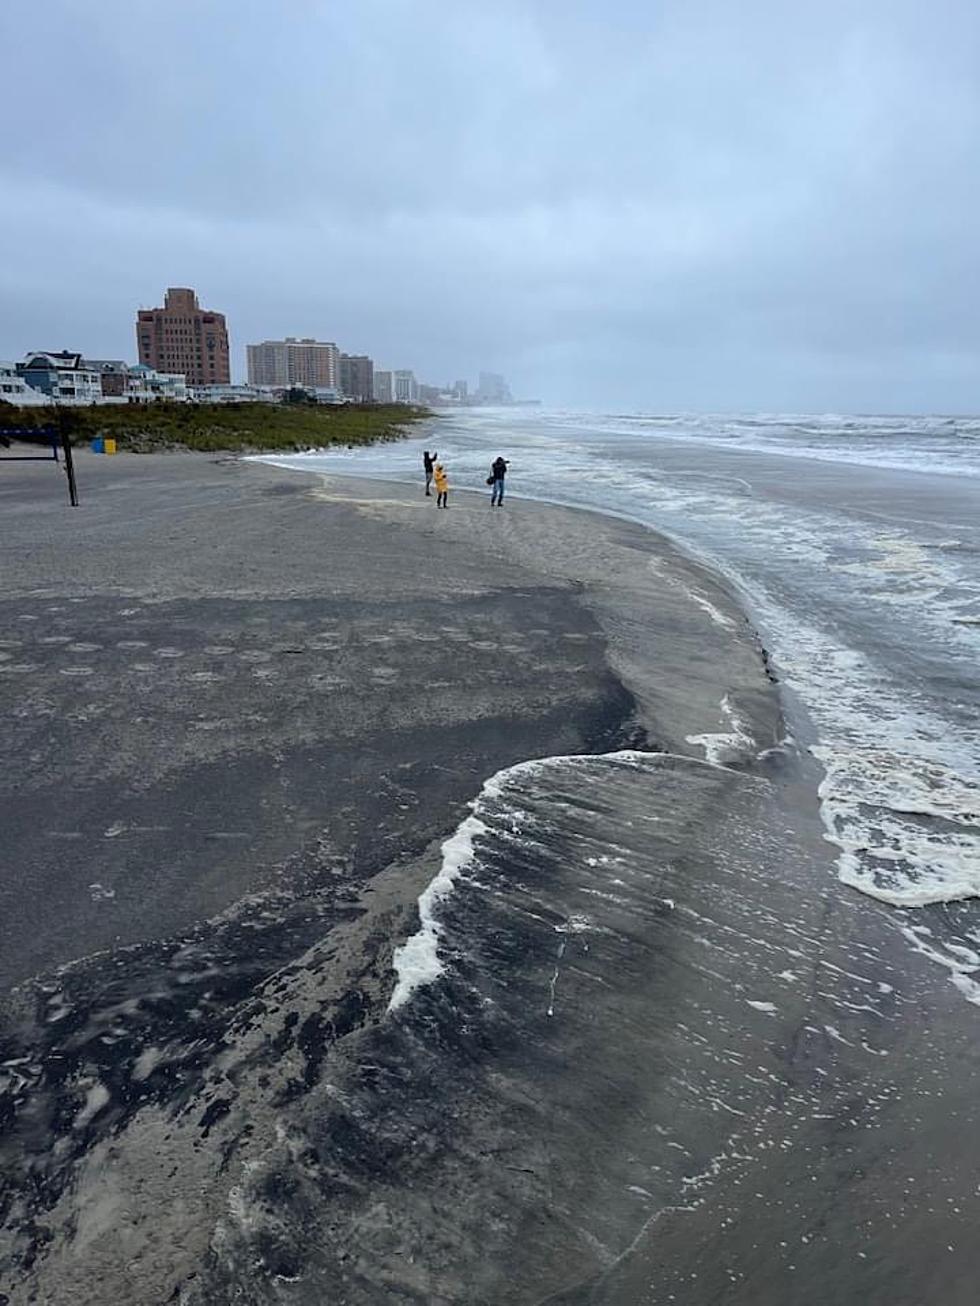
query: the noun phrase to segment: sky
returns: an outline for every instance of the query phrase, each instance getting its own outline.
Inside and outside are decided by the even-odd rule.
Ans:
[[[286,335],[317,336],[438,385],[486,369],[505,373],[515,393],[570,408],[624,411],[977,412],[980,408],[980,10],[976,0],[349,0],[3,0],[0,4],[0,359],[60,347],[135,361],[134,312],[160,303],[167,285],[194,286],[205,306],[227,314],[236,379],[244,377],[245,344]]]

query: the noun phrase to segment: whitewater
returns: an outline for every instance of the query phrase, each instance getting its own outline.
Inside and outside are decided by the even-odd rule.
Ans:
[[[782,689],[793,740],[821,769],[814,783],[842,891],[856,890],[896,909],[897,922],[916,950],[948,967],[951,980],[970,1001],[980,1001],[980,927],[974,901],[980,890],[980,420],[944,417],[592,415],[534,409],[458,410],[442,414],[429,439],[363,450],[275,459],[282,466],[402,480],[418,479],[423,444],[437,444],[454,492],[484,489],[486,469],[498,453],[511,460],[507,494],[588,508],[654,527],[690,556],[724,576],[761,633]],[[442,870],[422,913],[434,947],[438,901],[458,871],[458,860]],[[916,911],[947,903],[941,920],[923,924]],[[722,710],[720,741],[733,728]],[[459,832],[467,846],[479,830]],[[458,842],[446,856],[459,858]]]

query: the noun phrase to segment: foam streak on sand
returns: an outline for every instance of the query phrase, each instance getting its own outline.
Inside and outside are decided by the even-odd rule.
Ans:
[[[707,761],[716,765],[725,765],[738,760],[743,760],[754,754],[756,746],[742,719],[732,706],[727,693],[722,699],[720,705],[722,716],[730,726],[730,730],[713,733],[705,733],[686,736],[686,742],[703,747]]]
[[[439,872],[417,901],[421,928],[394,952],[393,964],[398,978],[388,1005],[388,1012],[395,1011],[409,999],[418,987],[432,982],[440,976],[444,969],[438,955],[438,943],[441,927],[436,917],[436,909],[440,901],[448,897],[460,872],[472,862],[474,854],[474,838],[487,832],[487,826],[477,815],[471,815],[464,820],[452,836],[442,844],[442,861]]]
[[[928,926],[913,925],[903,928],[902,933],[918,952],[946,968],[950,973],[950,981],[972,1005],[980,1006],[980,984],[973,977],[980,969],[980,951],[948,941],[937,940]],[[980,936],[975,932],[971,932],[970,938],[980,946]]]
[[[387,1009],[390,1014],[402,1007],[418,989],[438,979],[445,969],[439,955],[438,946],[442,928],[437,915],[438,907],[451,893],[460,874],[473,863],[475,855],[474,840],[489,833],[489,826],[482,818],[489,806],[511,797],[516,784],[546,768],[559,768],[597,762],[629,765],[650,755],[638,750],[622,750],[602,755],[569,755],[523,761],[496,773],[485,782],[479,796],[470,803],[471,813],[441,846],[442,859],[440,869],[418,900],[420,927],[393,955],[393,964],[397,979]]]

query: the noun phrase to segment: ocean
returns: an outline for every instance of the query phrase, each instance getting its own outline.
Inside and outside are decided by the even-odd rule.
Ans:
[[[943,967],[963,997],[980,1007],[980,678],[980,420],[950,417],[589,415],[529,408],[457,411],[444,414],[433,437],[454,489],[484,492],[489,462],[500,453],[510,460],[507,494],[588,508],[650,526],[728,581],[759,631],[779,680],[794,745],[819,763],[819,806],[841,894],[857,891],[895,907],[894,921],[909,945]],[[418,481],[422,440],[405,444],[275,461],[296,467]],[[721,714],[718,738],[730,736],[733,723]]]

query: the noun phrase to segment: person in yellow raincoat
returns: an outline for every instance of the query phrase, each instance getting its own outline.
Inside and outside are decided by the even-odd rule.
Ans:
[[[434,477],[437,499],[437,508],[448,508],[448,479],[445,469],[441,463],[436,463],[434,470]]]

